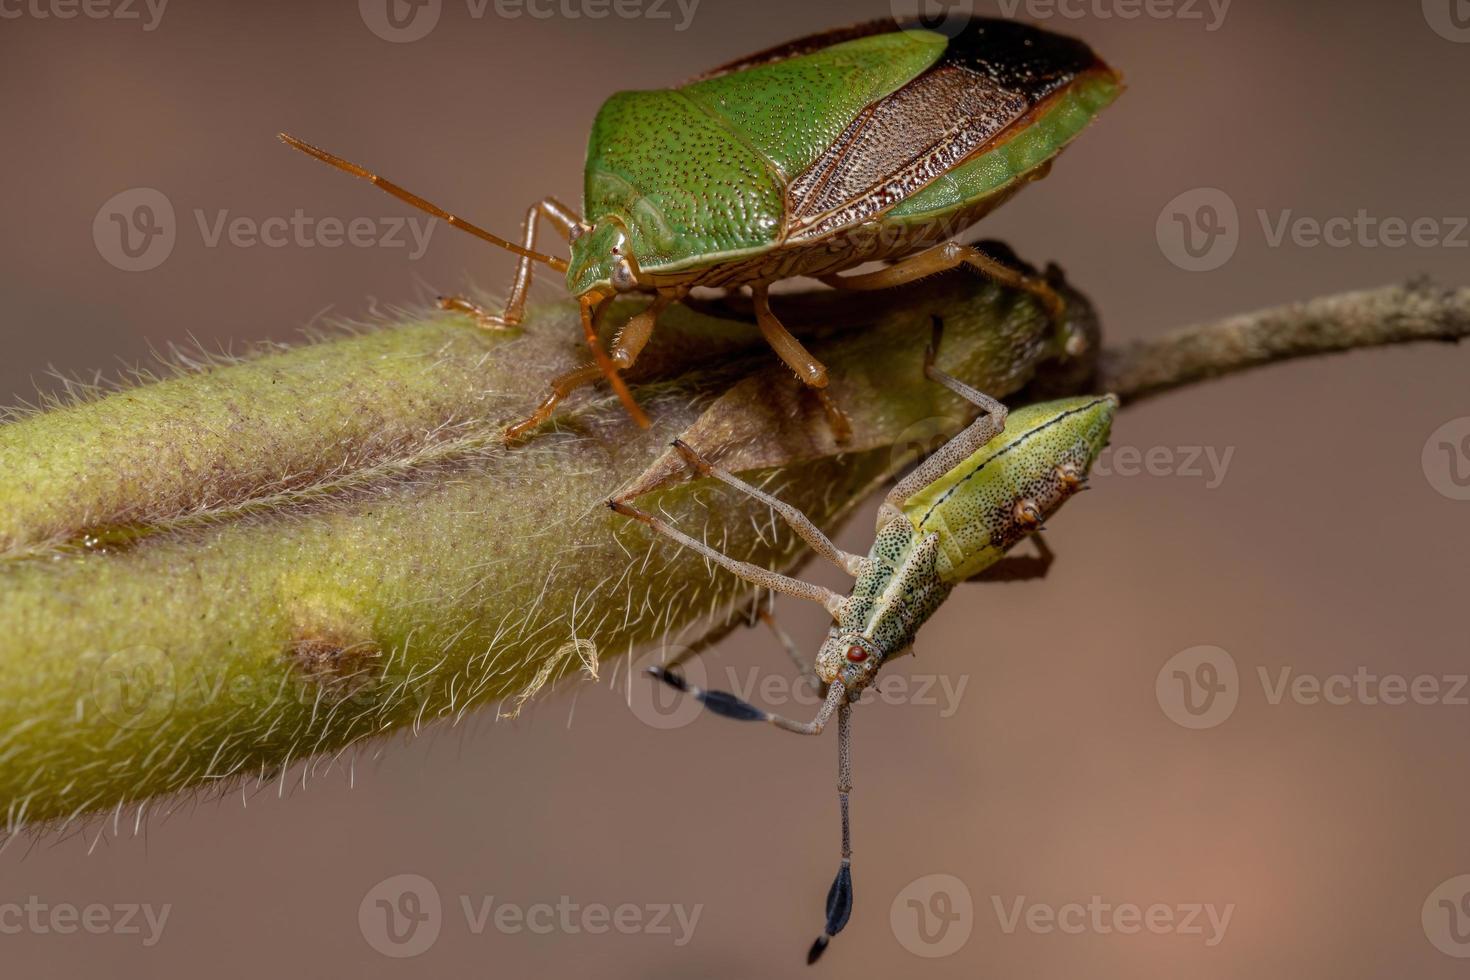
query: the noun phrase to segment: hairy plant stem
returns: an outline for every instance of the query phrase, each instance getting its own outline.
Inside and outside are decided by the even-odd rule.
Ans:
[[[779,297],[778,309],[831,369],[833,398],[852,416],[853,440],[834,445],[822,409],[765,350],[752,323],[732,309],[670,309],[632,381],[655,426],[638,431],[604,390],[579,393],[553,425],[517,449],[500,444],[500,428],[530,408],[544,379],[583,361],[573,305],[535,308],[521,332],[484,333],[453,317],[421,316],[242,359],[193,365],[171,377],[53,407],[0,426],[0,799],[11,830],[274,774],[304,758],[339,752],[363,739],[505,701],[507,710],[570,673],[597,676],[607,662],[658,640],[696,646],[727,629],[751,594],[742,583],[607,511],[606,497],[629,492],[737,558],[790,571],[804,552],[765,508],[696,480],[666,447],[676,435],[781,494],[830,530],[875,488],[969,421],[966,405],[922,377],[922,356],[934,316],[945,323],[939,366],[975,386],[1015,402],[1109,386],[1132,398],[1277,359],[1358,346],[1465,335],[1467,297],[1422,285],[1325,300],[1189,331],[1102,356],[1091,307],[1071,292],[1069,325],[1060,332],[1029,300],[959,273],[872,297],[824,293]]]

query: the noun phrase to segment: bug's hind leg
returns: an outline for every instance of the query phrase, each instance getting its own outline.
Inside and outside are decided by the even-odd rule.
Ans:
[[[760,609],[757,614],[758,618],[767,625],[792,663],[801,679],[809,681],[818,693],[825,697],[827,685],[817,673],[814,665],[806,656],[790,635],[781,627],[769,609]]]
[[[820,277],[822,282],[835,288],[851,290],[869,290],[895,287],[963,265],[968,265],[1001,285],[1027,292],[1039,300],[1054,323],[1060,326],[1064,320],[1066,305],[1060,294],[1043,279],[1019,271],[989,256],[975,247],[954,242],[947,242],[903,259],[888,267],[871,273],[846,276],[834,275]]]
[[[759,328],[764,338],[780,358],[820,400],[836,441],[842,443],[850,440],[852,432],[851,422],[826,389],[829,381],[827,370],[776,317],[770,308],[769,297],[769,283],[757,283],[752,286],[754,311]]]
[[[943,445],[894,486],[886,497],[879,514],[880,527],[900,513],[900,509],[910,496],[947,472],[1003,431],[1009,413],[1003,404],[938,369],[934,363],[942,333],[942,320],[937,315],[933,319],[933,334],[925,355],[924,369],[925,375],[981,409],[982,413],[975,421]]]
[[[791,637],[782,629],[769,609],[758,599],[752,612],[754,617],[767,625],[791,661],[800,677],[811,682],[815,691],[824,699],[827,693],[827,685],[817,674],[813,665],[805,659],[803,652]],[[674,672],[701,652],[700,648],[684,648],[672,658],[659,665],[664,672]],[[754,626],[753,620],[747,625]]]
[[[1013,582],[1045,579],[1056,557],[1039,533],[1034,533],[1030,538],[1037,550],[1037,555],[1009,555],[966,580],[973,582]]]
[[[525,301],[533,276],[533,260],[523,254],[518,260],[515,273],[503,312],[495,315],[463,296],[439,296],[438,304],[442,310],[467,314],[483,329],[504,330],[518,326],[523,319]],[[563,239],[570,241],[581,220],[575,211],[550,196],[530,206],[523,221],[522,248],[535,251],[539,219],[545,218]]]

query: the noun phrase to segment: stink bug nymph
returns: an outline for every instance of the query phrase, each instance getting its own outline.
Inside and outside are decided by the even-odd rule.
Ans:
[[[981,408],[980,417],[895,485],[880,509],[875,540],[866,557],[840,551],[803,513],[711,464],[683,443],[674,443],[696,473],[716,479],[771,506],[812,549],[856,580],[848,596],[730,558],[622,499],[609,501],[611,507],[688,547],[757,586],[821,603],[835,621],[811,665],[804,664],[799,650],[777,631],[798,669],[823,689],[824,700],[815,717],[804,723],[773,714],[728,693],[697,688],[676,671],[682,657],[649,671],[662,681],[701,700],[714,713],[739,720],[763,721],[797,734],[819,735],[835,713],[838,727],[841,852],[839,869],[828,894],[824,929],[807,954],[813,963],[849,919],[853,895],[849,825],[850,719],[853,704],[887,662],[911,651],[917,632],[958,584],[985,573],[987,578],[1044,576],[1052,555],[1036,537],[1040,559],[1010,559],[1011,569],[999,563],[1010,548],[1036,530],[1064,501],[1083,488],[1088,471],[1106,443],[1118,401],[1111,395],[1069,398],[1008,412],[1003,405],[933,367],[939,334],[938,323],[925,360],[925,375]]]
[[[673,89],[616,93],[602,105],[589,135],[581,213],[549,196],[526,211],[520,244],[504,240],[341,158],[282,133],[285,142],[520,257],[503,311],[495,315],[458,296],[440,299],[441,307],[472,315],[482,327],[501,330],[520,324],[535,262],[563,272],[567,290],[579,298],[583,330],[595,362],[557,377],[533,414],[505,430],[509,442],[539,426],[571,391],[605,376],[636,422],[648,424],[618,374],[636,361],[663,310],[696,287],[750,288],[758,327],[777,354],[822,400],[838,442],[846,438],[848,421],[826,392],[827,372],[773,314],[768,290],[776,281],[806,275],[843,289],[884,289],[961,265],[1038,296],[1059,322],[1062,301],[1047,285],[951,238],[1047,172],[1053,160],[1120,91],[1121,78],[1082,42],[1010,20],[974,17],[944,34],[889,19],[812,35],[722,66]],[[597,343],[596,318],[612,298],[621,293],[651,294],[652,302],[618,329],[609,355]],[[536,250],[538,224],[543,219],[570,244],[569,261]],[[838,275],[875,259],[893,263],[873,273]]]

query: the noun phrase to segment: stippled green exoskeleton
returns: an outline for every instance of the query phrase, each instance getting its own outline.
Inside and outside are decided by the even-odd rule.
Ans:
[[[777,354],[822,400],[839,442],[849,429],[846,417],[826,394],[827,372],[772,313],[768,288],[779,280],[806,275],[846,290],[886,288],[962,265],[1038,295],[1060,321],[1061,301],[1045,283],[1015,270],[952,238],[1050,169],[1052,161],[1120,92],[1121,77],[1080,41],[1009,20],[975,17],[937,31],[889,19],[812,35],[722,66],[673,89],[615,93],[600,109],[589,136],[581,214],[550,196],[529,207],[519,245],[503,240],[350,162],[283,134],[284,141],[520,257],[504,310],[495,315],[458,296],[441,299],[441,306],[472,315],[485,328],[504,329],[520,323],[535,261],[564,273],[566,288],[579,298],[584,333],[595,362],[552,379],[549,393],[531,416],[505,430],[509,442],[543,423],[568,393],[604,375],[640,425],[647,422],[617,373],[638,359],[661,311],[696,287],[751,288],[755,321]],[[652,295],[652,302],[618,329],[609,355],[597,343],[596,318],[615,295],[632,292]],[[543,219],[570,244],[570,262],[536,251],[537,225]],[[839,275],[874,259],[893,263],[875,273]]]
[[[715,467],[682,443],[675,444],[696,472],[717,479],[770,505],[816,552],[855,578],[848,597],[729,557],[620,499],[608,502],[615,511],[638,520],[758,586],[822,603],[835,621],[810,668],[804,665],[799,651],[780,634],[799,669],[825,687],[824,700],[814,719],[802,723],[772,714],[726,692],[701,689],[687,683],[677,671],[677,660],[649,670],[657,678],[700,699],[713,712],[739,720],[762,721],[806,736],[820,734],[835,712],[838,720],[839,768],[838,789],[842,823],[841,865],[827,897],[827,922],[807,957],[813,963],[848,920],[852,905],[849,820],[851,706],[886,662],[910,652],[918,631],[958,584],[996,568],[1009,549],[1033,531],[1083,485],[1091,465],[1107,441],[1118,400],[1112,395],[1078,397],[1029,406],[1009,413],[1003,405],[934,368],[932,343],[925,361],[925,375],[978,406],[984,413],[893,487],[880,509],[875,540],[867,557],[841,551],[800,511]],[[1051,555],[1037,539],[1042,574]]]

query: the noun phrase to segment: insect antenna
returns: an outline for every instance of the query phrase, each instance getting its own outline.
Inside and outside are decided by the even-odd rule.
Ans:
[[[844,700],[838,710],[838,744],[839,748],[838,787],[841,816],[841,862],[826,899],[826,923],[822,933],[814,942],[807,955],[807,964],[814,964],[823,953],[833,937],[847,925],[853,906],[853,888],[851,870],[851,847],[849,809],[849,796],[851,789],[851,735],[850,730],[851,704]]]
[[[277,136],[289,146],[347,173],[368,181],[387,193],[446,222],[452,226],[508,251],[545,264],[560,272],[566,272],[568,265],[567,261],[518,245],[493,234],[449,212],[396,184],[351,162],[284,133]]]

